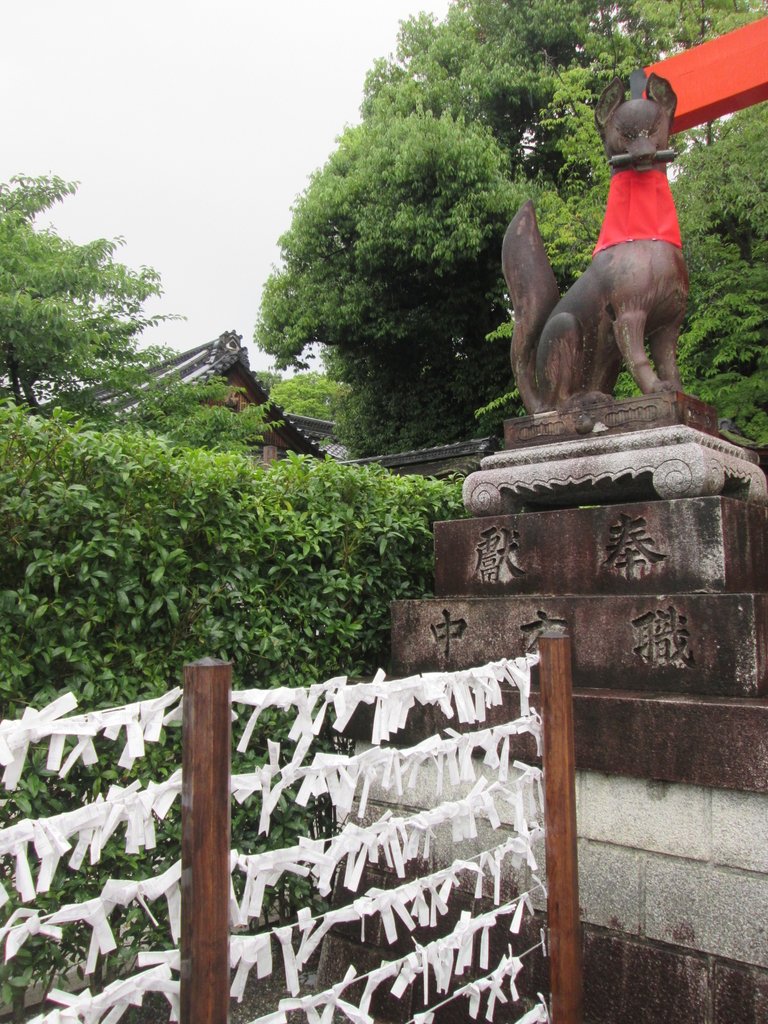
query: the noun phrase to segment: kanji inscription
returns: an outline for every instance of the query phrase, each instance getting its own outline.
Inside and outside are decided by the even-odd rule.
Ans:
[[[655,549],[657,544],[648,533],[646,520],[642,517],[631,517],[622,512],[618,522],[610,528],[607,557],[604,564],[610,568],[623,573],[630,580],[640,578],[648,572],[652,565],[665,559],[667,555]]]
[[[546,631],[565,631],[567,628],[567,620],[556,616],[549,616],[544,610],[537,610],[537,618],[533,621],[529,623],[521,625],[521,631],[527,639],[526,652],[531,652],[536,650],[538,640],[542,633]]]
[[[690,668],[694,663],[694,655],[689,643],[690,635],[687,625],[687,617],[679,613],[675,607],[670,605],[666,608],[648,612],[632,621],[635,644],[632,651],[650,666]]]
[[[490,527],[481,532],[476,548],[477,560],[475,568],[476,575],[485,583],[497,583],[504,576],[510,579],[525,575],[525,571],[515,562],[514,553],[519,547],[519,531],[505,527]]]
[[[467,623],[465,619],[461,618],[456,620],[452,619],[450,611],[444,608],[442,614],[443,618],[442,622],[430,625],[430,630],[436,643],[440,643],[444,644],[443,653],[446,658],[450,656],[451,641],[460,639],[463,635],[467,628]]]

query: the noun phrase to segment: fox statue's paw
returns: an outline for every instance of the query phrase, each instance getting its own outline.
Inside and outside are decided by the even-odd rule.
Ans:
[[[613,396],[599,391],[580,392],[571,396],[559,406],[558,411],[567,417],[576,433],[584,435],[591,433],[597,421],[594,411],[597,406],[601,406],[604,413],[606,403],[614,401]]]
[[[657,380],[650,387],[646,393],[651,394],[657,394],[674,393],[682,389],[674,383],[669,381]]]

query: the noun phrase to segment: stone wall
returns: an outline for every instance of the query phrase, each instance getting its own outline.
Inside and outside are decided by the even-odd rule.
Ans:
[[[614,1024],[624,1020],[639,1024],[654,1020],[723,1024],[768,1022],[768,795],[578,771],[577,779],[580,885],[580,903],[586,928],[586,992],[589,1021]],[[646,997],[654,990],[662,1003],[650,1006]]]

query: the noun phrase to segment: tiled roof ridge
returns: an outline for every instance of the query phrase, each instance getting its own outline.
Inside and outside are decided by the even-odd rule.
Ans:
[[[224,332],[215,339],[178,353],[156,365],[153,369],[156,374],[160,371],[180,366],[196,356],[209,352],[208,359],[197,361],[195,365],[204,365],[209,361],[212,367],[218,364],[226,362],[232,366],[239,358],[248,366],[248,356],[246,348],[242,344],[242,336],[232,330]],[[222,352],[225,346],[231,346],[228,351]]]
[[[328,428],[330,433],[335,427],[335,421],[318,418],[294,413],[290,413],[291,418],[296,422],[303,423],[310,427],[317,429]]]
[[[498,449],[498,440],[493,434],[486,437],[477,438],[426,448],[349,460],[350,464],[362,465],[376,463],[386,466],[389,462],[404,464],[427,461],[439,454],[443,454],[455,456],[480,452],[492,452]]]

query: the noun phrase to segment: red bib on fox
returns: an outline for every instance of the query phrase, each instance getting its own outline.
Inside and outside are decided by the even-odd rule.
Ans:
[[[682,248],[681,239],[677,216],[666,173],[660,170],[643,171],[627,170],[614,174],[611,179],[607,207],[600,234],[593,255],[610,246],[636,240],[661,240]]]

